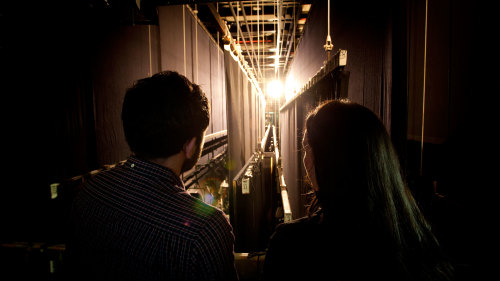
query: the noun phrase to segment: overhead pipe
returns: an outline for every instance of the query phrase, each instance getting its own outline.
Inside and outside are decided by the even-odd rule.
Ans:
[[[247,51],[248,53],[248,46],[247,46],[245,37],[242,32],[240,26],[239,21],[234,11],[233,5],[230,1],[229,4],[230,10],[233,15],[235,18],[237,22],[238,27],[237,31],[238,33],[242,38],[244,44]],[[255,69],[254,62],[253,64],[253,59],[250,59],[250,60],[252,64],[253,69]],[[253,42],[252,45],[253,47]]]
[[[256,80],[254,75],[253,70],[248,68],[248,64],[245,60],[244,56],[241,53],[236,46],[233,39],[228,31],[223,38],[224,48],[224,49],[228,51],[232,57],[239,65],[242,70],[247,76],[250,81],[256,88],[259,94],[263,95],[259,85],[258,84]]]
[[[245,59],[240,50],[236,47],[235,41],[232,37],[228,27],[224,23],[224,35],[222,39],[224,45],[224,49],[228,51],[234,60],[238,62],[239,66],[246,75],[250,81],[256,88],[259,95],[263,96],[262,91],[256,79],[252,69],[248,69],[248,63]],[[231,7],[231,11],[235,17],[235,14],[232,6],[230,2]],[[244,41],[246,40],[242,34],[243,40]],[[246,47],[246,42],[245,45]]]
[[[284,42],[285,34],[285,22],[286,24],[285,16],[283,16],[283,20],[281,20],[283,9],[284,9],[283,6],[282,0],[280,0],[281,4],[279,9],[280,15],[279,21],[281,26],[280,31],[282,33],[281,35],[280,42]],[[281,47],[279,50],[279,57],[281,57],[282,53],[283,43],[281,43]]]
[[[220,15],[217,10],[217,9],[212,3],[208,3],[207,6],[209,9],[215,20],[216,20],[217,26],[216,26],[219,31],[224,34],[226,33],[226,26]]]
[[[255,56],[253,41],[253,37],[250,33],[246,13],[243,6],[241,2],[239,2],[239,4],[241,8],[245,22],[246,27],[247,29],[247,33],[249,37],[249,40],[251,44],[252,50],[252,54],[251,58],[252,66],[255,69],[254,63],[253,63]],[[259,73],[260,71],[260,66],[261,65],[257,64],[258,68]],[[248,52],[248,49],[247,50]]]
[[[257,1],[257,50],[257,63],[259,67],[259,72],[261,80],[263,78],[263,74],[261,69],[260,66],[260,39],[261,41],[260,34],[260,12],[259,1]],[[264,43],[264,38],[262,38],[262,42]]]
[[[285,72],[287,66],[291,51],[291,48],[293,44],[291,40],[295,38],[296,32],[297,21],[299,17],[298,16],[300,12],[300,10],[298,10],[296,11],[294,11],[294,18],[292,22],[291,28],[291,32],[289,32],[289,40],[288,38],[289,45],[287,51],[286,57],[285,58],[285,62],[283,68]],[[294,9],[295,10],[295,6]]]
[[[281,27],[281,12],[282,0],[276,0],[277,20],[277,27],[276,44],[276,48],[275,67],[275,75],[277,74],[278,70],[279,63],[280,47]]]

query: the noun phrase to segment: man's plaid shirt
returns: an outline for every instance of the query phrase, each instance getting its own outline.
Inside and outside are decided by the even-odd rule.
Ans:
[[[75,198],[72,210],[72,235],[67,247],[72,279],[94,280],[238,280],[234,264],[234,237],[229,222],[221,210],[208,205],[186,192],[182,181],[173,171],[160,165],[131,156],[124,164],[98,174],[89,180]]]

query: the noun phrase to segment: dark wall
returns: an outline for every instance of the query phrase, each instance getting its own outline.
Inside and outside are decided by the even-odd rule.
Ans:
[[[228,116],[227,116],[229,155],[228,163],[229,167],[229,180],[231,180],[238,174],[245,164],[258,150],[257,144],[261,142],[264,135],[264,114],[265,102],[262,96],[252,84],[239,66],[238,62],[233,59],[228,52],[224,52],[226,90],[227,94],[227,104]]]
[[[400,158],[403,170],[409,186],[444,247],[457,266],[460,280],[473,280],[490,272],[491,262],[487,260],[487,253],[496,240],[491,222],[495,220],[493,188],[496,183],[495,161],[498,150],[495,136],[497,120],[496,97],[500,92],[498,77],[500,72],[498,68],[499,56],[492,41],[500,26],[493,14],[496,9],[486,1],[423,1],[404,0],[367,3],[363,1],[336,1],[332,6],[332,39],[336,49],[340,48],[348,50],[346,70],[350,70],[348,97],[369,107],[379,114],[390,132]],[[300,101],[281,110],[282,148],[286,180],[295,208],[301,210],[306,203],[300,195],[303,178],[300,148],[300,133],[302,129],[303,111],[308,111],[313,103]],[[305,81],[321,68],[324,55],[322,48],[326,35],[325,20],[318,19],[326,12],[312,9],[304,35],[291,70],[294,75],[302,71]],[[427,37],[424,31],[427,17]],[[283,135],[283,130],[289,130],[289,134]],[[313,2],[321,6],[323,1]]]
[[[161,69],[168,70],[174,70],[182,74],[195,83],[199,84],[207,96],[211,105],[211,117],[209,125],[205,134],[208,135],[218,133],[227,129],[227,120],[226,116],[227,112],[225,78],[224,53],[214,40],[193,15],[193,13],[187,6],[175,5],[169,6],[159,6],[158,10],[160,45],[159,43],[160,53]],[[200,164],[205,163],[211,158],[222,152],[225,148],[221,147],[209,155],[207,154],[200,159]]]
[[[48,240],[61,236],[56,233],[64,216],[52,208],[50,184],[57,183],[65,184],[73,178],[124,160],[130,155],[121,124],[121,107],[126,89],[132,85],[135,80],[149,76],[161,70],[177,70],[202,87],[212,104],[211,120],[207,134],[227,130],[223,55],[222,51],[197,22],[191,11],[186,8],[183,15],[177,6],[162,7],[150,15],[146,15],[147,9],[138,10],[134,1],[105,6],[101,3],[79,2],[62,5],[56,1],[27,7],[9,7],[2,5],[2,28],[7,36],[2,36],[1,54],[2,58],[2,92],[6,97],[4,107],[10,111],[3,118],[5,135],[9,136],[6,145],[6,162],[10,163],[5,171],[10,187],[1,202],[2,230],[0,240]],[[170,44],[178,38],[178,34],[186,38],[186,44]],[[204,156],[204,162],[215,155],[211,153]],[[185,28],[176,24],[180,21],[185,23]],[[197,60],[200,66],[194,64]]]
[[[158,26],[144,25],[134,25],[136,26],[97,27],[96,33],[100,32],[102,37],[97,40],[95,54],[93,54],[92,78],[94,102],[95,128],[98,162],[100,166],[112,164],[125,159],[131,154],[125,139],[121,122],[121,107],[126,90],[136,80],[150,76],[159,70],[159,55],[158,44],[154,44],[159,40]]]
[[[446,1],[429,1],[427,9],[427,45],[425,49],[425,1],[407,1],[406,5],[408,14],[408,60],[407,64],[408,84],[408,128],[407,133],[408,145],[408,174],[420,174],[438,180],[442,175],[442,166],[436,162],[446,161],[443,152],[450,142],[456,141],[458,135],[471,134],[476,143],[488,142],[488,138],[480,137],[490,129],[488,123],[492,122],[495,103],[488,101],[492,94],[500,91],[494,77],[498,74],[498,52],[492,49],[492,35],[499,25],[493,22],[494,17],[489,12],[493,7],[483,2],[459,1]],[[426,55],[426,66],[424,74],[424,50]],[[424,93],[424,76],[425,74],[425,96]],[[491,147],[489,144],[482,147]]]
[[[265,103],[262,96],[249,80],[238,64],[228,52],[224,52],[225,75],[227,98],[228,155],[227,164],[230,189],[230,219],[235,236],[235,252],[252,252],[264,249],[267,242],[268,228],[263,226],[272,219],[266,218],[269,206],[267,194],[272,190],[271,182],[264,183],[264,176],[270,177],[270,171],[264,171],[261,159],[254,160],[254,154],[259,150],[258,146],[264,136],[264,113]],[[254,171],[250,186],[250,194],[243,194],[241,182],[242,176],[246,171],[246,165],[251,159],[254,163]]]
[[[50,198],[49,184],[62,178],[72,176],[96,168],[98,164],[96,138],[94,127],[95,120],[92,75],[92,37],[95,18],[83,7],[73,3],[66,6],[64,14],[54,3],[37,4],[27,3],[25,7],[13,6],[3,7],[2,18],[5,22],[3,26],[7,35],[3,37],[1,53],[2,57],[2,91],[8,98],[3,104],[7,105],[10,113],[3,118],[8,138],[5,161],[9,164],[5,171],[6,183],[4,187],[11,186],[1,198],[2,238],[23,240],[46,239],[49,234],[49,224],[54,219],[47,209],[47,203]]]
[[[383,118],[387,118],[389,114],[386,98],[391,95],[392,64],[392,10],[391,1],[331,1],[330,14],[330,32],[334,47],[332,54],[336,53],[339,49],[347,50],[347,65],[345,69],[351,73],[348,94],[349,98],[370,108]],[[314,1],[304,28],[304,34],[298,45],[296,53],[290,69],[290,73],[301,87],[320,70],[327,58],[326,52],[323,46],[326,40],[327,33],[328,1]],[[387,126],[390,120],[384,120]]]
[[[340,49],[347,50],[347,64],[344,69],[348,79],[346,95],[342,96],[364,105],[374,111],[383,121],[390,132],[391,126],[392,66],[392,1],[331,1],[330,29],[334,48],[332,55]],[[301,149],[301,142],[304,118],[310,110],[322,100],[340,97],[338,92],[335,96],[334,84],[338,80],[330,75],[315,86],[303,92],[305,97],[299,99],[292,105],[283,109],[280,120],[281,142],[283,153],[283,171],[289,192],[289,196],[294,218],[304,215],[306,202],[304,194],[308,191],[303,179]],[[314,1],[304,29],[304,34],[298,46],[289,74],[298,82],[300,88],[322,68],[327,58],[324,46],[327,34],[327,1]]]
[[[493,12],[498,9],[491,3],[484,1],[429,1],[428,12],[428,34],[425,103],[423,108],[422,86],[411,95],[408,104],[408,159],[407,172],[412,188],[422,194],[432,194],[434,186],[439,196],[434,196],[424,208],[434,226],[436,232],[446,249],[459,266],[463,280],[473,280],[491,274],[491,262],[486,258],[489,250],[494,244],[497,236],[490,223],[496,219],[491,187],[496,182],[494,165],[491,165],[491,155],[498,155],[498,146],[492,135],[495,130],[497,105],[494,97],[500,92],[500,88],[496,78],[500,73],[498,69],[499,55],[492,42],[499,25]],[[416,65],[409,62],[409,73],[415,72]],[[422,8],[415,0],[415,11]],[[416,42],[415,50],[423,51]],[[422,143],[422,115],[424,122]]]

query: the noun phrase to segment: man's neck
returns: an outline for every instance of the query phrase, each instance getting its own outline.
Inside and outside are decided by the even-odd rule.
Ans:
[[[160,158],[150,159],[149,161],[153,162],[160,165],[170,169],[178,176],[180,176],[182,166],[184,162],[184,156],[181,151],[178,153],[173,155],[166,158]]]

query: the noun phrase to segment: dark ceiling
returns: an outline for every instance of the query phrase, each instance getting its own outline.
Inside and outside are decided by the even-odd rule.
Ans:
[[[255,75],[256,79],[262,84],[268,80],[283,77],[293,59],[295,48],[300,39],[310,6],[310,1],[270,0],[262,1],[220,1],[211,3],[195,4],[189,5],[196,11],[199,18],[215,39],[224,35],[218,22],[222,21],[226,24],[234,42],[240,46],[242,54]]]

